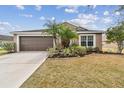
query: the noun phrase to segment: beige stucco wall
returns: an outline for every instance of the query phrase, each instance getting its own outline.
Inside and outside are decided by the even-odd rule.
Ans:
[[[16,44],[15,48],[16,50],[14,51],[17,51],[17,35],[14,35],[13,38],[15,44]]]
[[[12,36],[15,38],[13,38],[15,43],[16,43],[17,37],[17,35]]]
[[[106,35],[104,33],[102,36],[103,39],[102,44],[102,50],[105,52],[116,52],[114,53],[118,52],[117,44],[115,43],[109,43],[105,42],[107,41]],[[124,49],[123,52],[124,54]]]
[[[98,47],[102,52],[102,34],[96,34],[96,47]]]

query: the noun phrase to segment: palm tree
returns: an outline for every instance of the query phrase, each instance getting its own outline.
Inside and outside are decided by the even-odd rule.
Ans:
[[[48,29],[46,31],[47,33],[53,36],[54,42],[54,46],[56,49],[57,43],[58,30],[59,32],[58,28],[59,29],[58,26],[58,25],[55,20],[47,20],[46,24],[45,22],[45,27],[46,25]]]
[[[59,35],[61,38],[61,43],[64,48],[70,47],[69,46],[71,38],[72,39],[77,39],[78,37],[77,33],[73,31],[69,28],[63,25],[60,25],[59,28]]]

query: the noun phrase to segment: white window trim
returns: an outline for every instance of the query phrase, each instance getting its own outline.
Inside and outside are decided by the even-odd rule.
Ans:
[[[79,37],[79,44],[81,47],[81,36],[93,36],[93,47],[96,47],[96,34],[80,34]],[[88,47],[87,45],[86,47]]]
[[[20,37],[23,36],[53,36],[51,35],[17,35],[16,48],[17,52],[20,52]],[[53,48],[55,46],[54,42],[54,38],[53,41]]]

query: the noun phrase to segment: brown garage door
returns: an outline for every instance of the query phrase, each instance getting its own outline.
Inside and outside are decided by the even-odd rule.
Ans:
[[[48,48],[54,47],[53,46],[53,38],[49,36],[43,36],[45,37],[41,36],[21,36],[20,39],[20,51],[43,51],[47,49]]]

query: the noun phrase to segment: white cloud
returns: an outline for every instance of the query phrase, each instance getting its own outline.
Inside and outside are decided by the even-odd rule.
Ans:
[[[22,30],[21,27],[22,26],[16,25],[12,26],[12,29],[15,30]]]
[[[40,11],[42,8],[42,6],[40,5],[36,5],[35,7],[37,11]]]
[[[3,30],[5,29],[2,27],[0,27],[0,31]]]
[[[96,27],[95,23],[99,18],[98,19],[97,15],[89,14],[79,14],[77,17],[77,18],[69,20],[67,21],[72,23],[73,23],[73,24],[81,26],[86,28],[93,29],[97,29],[97,25]]]
[[[0,22],[0,27],[7,26],[11,27],[10,26],[12,25],[8,22]]]
[[[70,13],[78,13],[78,7],[76,6],[70,6],[66,8],[65,7],[65,12]]]
[[[55,20],[55,17],[46,17],[42,16],[41,15],[40,20],[44,21],[49,20]]]
[[[102,13],[106,16],[109,15],[109,11],[104,11],[104,13]]]
[[[34,16],[31,14],[23,14],[19,15],[27,18],[32,18]]]
[[[98,29],[102,30],[104,28],[105,29],[109,23],[110,25],[113,21],[111,17],[105,17],[103,18],[99,17],[95,14],[80,14],[77,16],[78,17],[70,20],[66,20],[69,22],[74,24],[88,29],[92,29],[97,30],[95,29],[99,30]]]
[[[88,23],[93,23],[100,18],[97,17],[97,15],[89,14],[79,14],[78,17],[79,19],[85,21],[83,22],[87,24]]]
[[[40,20],[45,20],[45,18],[46,17],[42,16],[41,15]]]
[[[55,17],[52,17],[51,20],[55,20]]]
[[[63,5],[55,7],[58,9],[64,8],[64,11],[67,13],[78,13],[78,8],[81,6],[71,5],[66,6],[68,5]]]
[[[98,14],[98,11],[96,11],[95,14]]]
[[[78,12],[73,9],[66,8],[65,11],[65,12],[70,13],[76,13]]]
[[[120,15],[120,12],[115,12],[115,15]]]
[[[107,18],[103,18],[101,21],[106,24],[112,23],[114,21],[109,17],[105,17]]]
[[[16,5],[17,8],[21,10],[24,10],[25,9],[23,5]]]
[[[68,21],[69,22],[79,26],[89,29],[97,29],[97,26],[95,24],[84,22],[84,20],[77,19],[73,19]]]
[[[9,32],[20,30],[21,30],[21,27],[18,25],[13,25],[8,22],[1,21],[0,24],[0,33],[3,34],[9,34]]]

